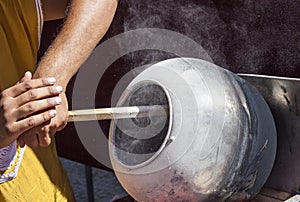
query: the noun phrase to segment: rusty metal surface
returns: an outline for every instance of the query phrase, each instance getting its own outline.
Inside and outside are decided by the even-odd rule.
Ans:
[[[244,74],[240,74],[240,76],[256,87],[268,103],[272,112],[276,123],[278,142],[276,158],[274,167],[266,185],[264,186],[291,193],[296,193],[300,187],[300,162],[299,158],[300,154],[300,107],[300,79],[258,75]]]

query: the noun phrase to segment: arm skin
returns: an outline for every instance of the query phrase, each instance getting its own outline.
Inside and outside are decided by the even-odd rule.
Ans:
[[[66,97],[64,92],[69,81],[83,63],[100,40],[105,34],[109,27],[113,19],[117,7],[118,1],[116,0],[72,0],[70,5],[68,14],[64,26],[40,62],[34,75],[34,78],[51,77],[55,77],[57,81],[57,84],[63,86],[63,92],[61,95],[62,101],[62,105],[56,107],[57,115],[54,119],[52,119],[50,124],[37,127],[24,134],[24,143],[32,147],[36,147],[39,145],[46,146],[50,144],[52,135],[56,132],[64,128],[67,122],[67,115],[68,109]],[[36,133],[42,138],[42,142],[38,141],[36,137]],[[51,2],[51,0],[44,0],[45,6],[47,1]],[[50,19],[50,14],[45,11]]]
[[[68,16],[61,31],[39,64],[34,76],[35,77],[56,76],[57,82],[65,88],[72,76],[76,73],[83,62],[84,62],[100,40],[104,36],[112,21],[117,7],[117,0],[91,0],[87,1],[77,0],[72,0],[69,10]],[[62,70],[66,70],[64,72],[62,75]]]
[[[31,80],[31,74],[27,72],[23,78],[20,84],[17,84],[9,88],[4,90],[0,95],[0,149],[9,145],[18,138],[19,135],[32,128],[39,125],[49,121],[56,115],[56,111],[54,109],[55,106],[59,105],[61,101],[58,96],[61,91],[61,87],[54,86],[55,79],[53,78],[51,79],[47,78]]]

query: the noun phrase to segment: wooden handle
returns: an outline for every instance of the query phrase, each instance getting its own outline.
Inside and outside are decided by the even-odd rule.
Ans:
[[[168,106],[162,105],[154,105],[152,106],[135,106],[121,107],[109,108],[91,109],[79,110],[69,111],[68,114],[68,122],[82,121],[103,120],[117,119],[132,118],[138,117],[157,116],[166,116],[168,113]]]

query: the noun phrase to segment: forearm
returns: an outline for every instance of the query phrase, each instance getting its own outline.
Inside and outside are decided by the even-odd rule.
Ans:
[[[38,66],[34,76],[35,77],[55,76],[57,80],[57,83],[65,88],[73,75],[75,74],[99,41],[104,35],[108,29],[112,21],[117,5],[117,0],[95,0],[91,1],[73,0],[71,4],[67,19],[61,31],[44,56]]]

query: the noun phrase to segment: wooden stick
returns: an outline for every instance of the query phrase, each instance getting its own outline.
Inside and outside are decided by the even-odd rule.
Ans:
[[[168,106],[162,105],[154,105],[152,106],[133,106],[123,107],[107,108],[93,109],[77,110],[69,111],[68,114],[68,122],[82,121],[103,120],[117,119],[132,118],[139,117],[158,116],[167,116],[168,112]]]

